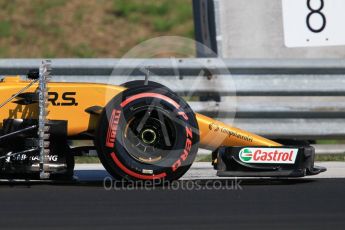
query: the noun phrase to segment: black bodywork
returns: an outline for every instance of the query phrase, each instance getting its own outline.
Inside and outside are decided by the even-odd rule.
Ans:
[[[32,119],[8,119],[3,121],[3,128],[1,129],[0,146],[0,178],[33,179],[39,179],[39,165],[40,161],[38,137],[37,132],[37,120]],[[47,166],[51,172],[50,179],[68,179],[73,177],[74,159],[67,142],[67,121],[50,121],[46,124],[49,126],[49,141],[50,143],[47,156]]]
[[[326,168],[314,166],[315,155],[315,151],[314,147],[310,146],[299,146],[301,147],[292,146],[272,147],[272,149],[287,148],[293,148],[298,150],[295,162],[292,164],[287,164],[275,163],[271,164],[257,163],[248,163],[241,161],[239,156],[242,149],[247,148],[242,146],[243,147],[220,147],[217,151],[213,152],[213,162],[215,162],[214,167],[217,171],[217,175],[221,177],[303,177],[309,175],[315,175],[320,173],[326,171]],[[262,147],[262,148],[269,149],[269,147]],[[261,147],[253,147],[255,148],[259,148]]]

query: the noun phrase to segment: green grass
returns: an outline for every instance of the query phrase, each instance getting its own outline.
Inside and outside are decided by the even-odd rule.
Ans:
[[[80,58],[103,57],[121,57],[140,42],[155,37],[168,35],[194,37],[194,32],[192,4],[192,0],[91,0],[87,1],[73,0],[42,0],[22,1],[0,0],[0,58],[16,58],[69,57]]]
[[[34,12],[33,25],[43,31],[51,30],[55,30],[57,25],[52,24],[52,22],[56,21],[60,19],[61,19],[62,15],[56,14],[54,12],[48,12],[48,10],[53,9],[58,7],[62,7],[66,4],[67,0],[34,0],[36,1],[32,1],[32,8]],[[50,18],[50,20],[46,19]]]
[[[100,161],[98,157],[94,157],[82,156],[79,156],[75,157],[75,163],[78,164],[85,164],[100,163]]]
[[[197,155],[197,156],[195,160],[197,162],[210,162],[212,161],[212,157],[210,153],[209,155],[201,155],[203,156]]]
[[[344,140],[338,140],[327,139],[323,140],[317,140],[316,143],[319,144],[344,144],[345,142]]]
[[[141,1],[133,0],[130,1],[126,0],[114,0],[113,3],[113,7],[114,13],[118,16],[124,17],[128,17],[131,14],[136,13],[145,15],[156,16],[163,16],[167,14],[171,9],[172,5],[172,1],[168,0],[160,0],[162,1],[150,0]]]
[[[136,12],[140,9],[140,5],[138,3],[130,1],[122,0],[114,0],[113,3],[113,11],[116,16],[123,17],[128,17],[131,13]]]
[[[159,19],[154,19],[153,22],[153,27],[155,30],[156,31],[161,32],[165,32],[170,30],[175,24],[173,21],[168,21],[162,20],[158,18]]]
[[[0,21],[0,37],[9,37],[11,34],[11,30],[12,26],[10,21]]]
[[[345,154],[323,154],[321,155],[316,155],[316,161],[345,161]]]
[[[63,6],[66,4],[67,0],[38,0],[40,1],[37,0],[33,1],[32,2],[34,11],[35,11],[36,16],[40,19],[44,19],[46,15],[46,12],[50,9],[58,7]]]
[[[182,36],[190,38],[194,38],[195,34],[194,28],[190,28],[190,29],[182,34]]]
[[[171,30],[171,29],[191,20],[193,17],[190,2],[190,4],[186,4],[186,2],[166,0],[147,0],[143,1],[131,0],[132,1],[124,0],[113,0],[113,11],[116,16],[128,19],[132,22],[145,22],[150,26],[157,32],[166,32]],[[189,37],[191,35],[190,30],[186,33]]]
[[[28,37],[28,34],[26,30],[22,29],[18,29],[17,31],[16,29],[15,35],[14,35],[17,41],[20,42],[25,42]]]
[[[74,20],[79,23],[82,23],[86,13],[87,13],[86,8],[84,7],[80,7],[82,8],[78,8],[74,13]]]
[[[16,6],[16,1],[10,1],[12,0],[8,1],[9,0],[5,1],[7,0],[4,1],[0,1],[0,9],[2,9],[9,13],[9,14],[13,14],[15,12],[17,5]]]
[[[50,50],[50,48],[46,46],[45,46],[42,51],[42,54],[44,58],[55,58],[56,56],[54,51]]]
[[[80,58],[94,57],[95,53],[94,52],[90,46],[84,43],[78,45],[77,46],[72,48],[73,55]]]
[[[0,56],[7,56],[9,52],[7,47],[0,47]]]

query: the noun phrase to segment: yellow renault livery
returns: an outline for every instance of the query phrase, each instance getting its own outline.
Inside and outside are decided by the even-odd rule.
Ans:
[[[0,143],[0,177],[5,178],[47,179],[54,180],[73,178],[74,156],[95,148],[104,167],[115,179],[136,180],[176,180],[185,174],[193,162],[199,148],[213,150],[212,163],[219,176],[282,177],[300,177],[317,174],[326,170],[314,165],[315,150],[309,145],[297,146],[285,145],[236,128],[200,114],[194,113],[185,100],[161,84],[148,81],[132,81],[119,86],[106,84],[53,82],[50,75],[50,62],[44,62],[39,71],[29,71],[27,80],[23,80],[18,76],[5,76],[0,83],[0,97],[3,101],[0,105],[0,126],[1,130]],[[71,144],[75,139],[85,144],[78,147]]]

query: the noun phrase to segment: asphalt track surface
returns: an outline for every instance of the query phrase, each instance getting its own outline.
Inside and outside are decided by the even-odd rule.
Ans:
[[[189,178],[167,187],[149,187],[148,191],[143,187],[135,188],[131,185],[121,186],[108,190],[104,188],[102,180],[83,180],[77,183],[50,184],[36,183],[0,183],[0,229],[252,229],[344,229],[345,223],[345,178],[329,179],[322,178],[304,179],[274,180],[254,180],[250,179],[239,181],[231,179],[197,179]],[[80,175],[97,174],[102,175],[102,171],[84,171],[76,172]]]

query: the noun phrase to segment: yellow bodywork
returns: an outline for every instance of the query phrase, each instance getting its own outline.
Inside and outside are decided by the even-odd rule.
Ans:
[[[51,104],[48,107],[49,113],[47,118],[53,120],[68,120],[68,135],[71,136],[85,132],[94,128],[92,122],[89,121],[93,115],[85,111],[88,108],[94,106],[99,106],[104,107],[111,98],[125,89],[124,87],[103,84],[83,83],[74,83],[52,82],[49,85],[49,92],[53,92],[60,96],[58,97],[56,107]],[[23,119],[38,118],[38,109],[37,104],[25,105],[16,104],[17,99],[15,99],[0,109],[0,115],[1,127],[3,119]],[[21,80],[19,76],[17,77],[6,77],[0,84],[0,99],[5,100],[26,86],[29,82]],[[66,106],[60,105],[64,102],[62,95],[66,92],[75,92],[74,98],[77,104],[75,105]],[[24,92],[26,93],[35,92],[37,89],[37,83]]]
[[[72,136],[87,132],[92,132],[97,124],[98,114],[91,114],[85,110],[94,106],[103,107],[116,95],[126,89],[124,87],[104,84],[89,83],[51,82],[49,85],[49,92],[55,94],[48,97],[55,96],[55,105],[49,104],[49,110],[48,119],[55,120],[68,120],[68,135]],[[221,146],[280,146],[280,144],[262,137],[256,135],[225,124],[200,114],[196,114],[200,131],[200,146],[209,149],[215,149]],[[38,115],[38,111],[37,104],[23,105],[16,103],[17,98],[12,101],[0,109],[0,127],[4,119],[37,119]],[[4,101],[11,96],[26,86],[29,82],[22,79],[18,76],[5,77],[0,84],[0,100]],[[68,104],[63,96],[67,92],[67,97],[71,97],[68,93],[73,92],[74,104],[67,106],[63,104]],[[24,92],[27,93],[34,93],[37,89],[37,83]]]

